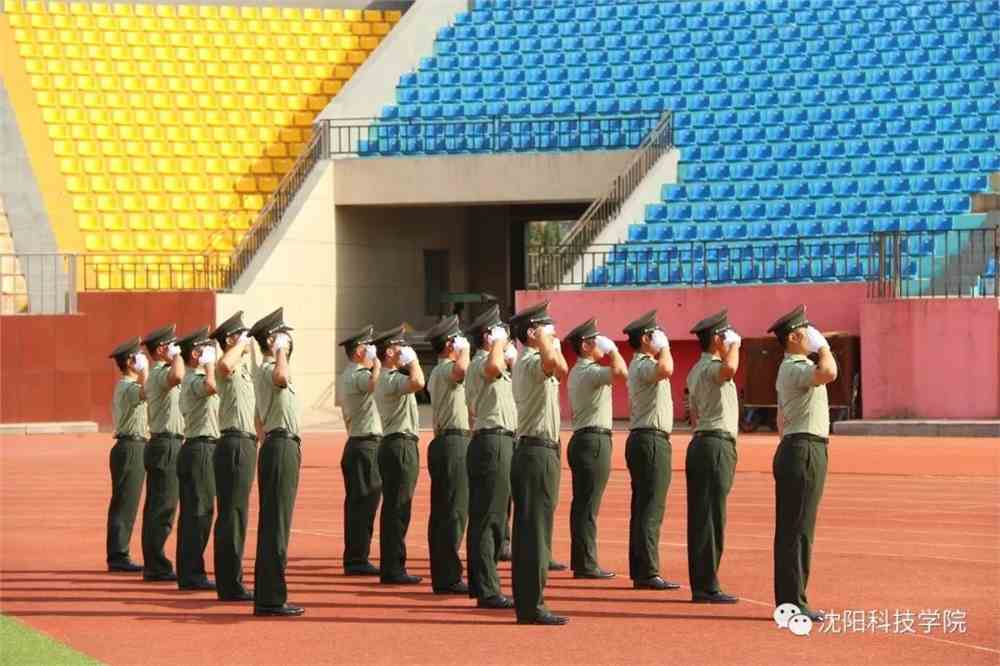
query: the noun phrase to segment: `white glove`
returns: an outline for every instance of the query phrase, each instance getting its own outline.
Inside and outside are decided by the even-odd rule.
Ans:
[[[202,366],[210,363],[214,363],[216,359],[216,350],[214,345],[206,345],[201,347],[199,362]]]
[[[279,332],[274,337],[271,344],[272,351],[276,352],[281,349],[287,349],[291,342],[291,338],[287,333]]]
[[[516,361],[518,356],[518,351],[514,345],[508,345],[504,351],[504,356],[506,361],[509,366],[513,365]]]
[[[551,336],[555,336],[556,330],[554,324],[545,324],[542,328],[543,331]]]
[[[180,348],[179,345],[175,343],[172,343],[168,345],[166,352],[167,358],[172,361],[180,352]]]
[[[365,345],[365,357],[367,361],[374,361],[377,357],[377,351],[375,345],[371,344]]]
[[[595,345],[599,351],[605,354],[609,353],[617,349],[617,347],[614,341],[607,337],[602,335],[598,335],[595,340]]]
[[[402,346],[399,351],[399,361],[403,366],[407,366],[417,359],[416,351],[411,346]]]
[[[664,348],[669,346],[669,342],[666,334],[661,330],[655,330],[651,336],[651,344],[654,350],[657,354]]]
[[[148,359],[144,354],[140,353],[133,354],[133,366],[136,371],[141,372],[148,368]]]
[[[828,342],[824,336],[814,326],[807,326],[805,332],[807,349],[812,353],[818,352],[821,348],[829,346]]]
[[[500,342],[508,340],[509,337],[506,329],[501,326],[495,326],[489,331],[488,340],[489,345],[491,346],[496,342],[500,341]]]
[[[741,344],[741,336],[731,329],[724,331],[723,337],[723,341],[727,348],[737,345]]]
[[[461,336],[457,336],[452,339],[452,344],[455,351],[461,352],[469,348],[469,342],[465,337]]]
[[[239,337],[236,342],[236,344],[246,343],[249,339],[248,332],[244,331],[240,333]]]

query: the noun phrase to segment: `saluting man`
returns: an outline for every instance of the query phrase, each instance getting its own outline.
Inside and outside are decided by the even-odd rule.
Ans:
[[[292,382],[289,362],[293,349],[293,342],[289,332],[294,330],[283,321],[283,308],[279,308],[253,324],[250,333],[262,350],[263,361],[254,374],[256,423],[263,435],[258,464],[259,515],[254,580],[254,614],[260,616],[298,616],[304,613],[303,607],[287,603],[287,587],[285,574],[293,511],[297,493],[302,456],[298,417],[299,405]]]
[[[428,385],[432,406],[434,438],[428,446],[427,465],[431,481],[431,506],[428,524],[428,535],[432,589],[437,594],[468,594],[468,587],[462,580],[462,563],[458,552],[464,535],[467,521],[469,492],[466,468],[466,457],[470,434],[465,382],[469,361],[469,343],[459,330],[458,317],[453,315],[439,322],[427,332],[426,336],[439,360],[431,374]]]
[[[340,342],[350,362],[337,379],[337,396],[348,432],[348,438],[342,454],[341,465],[345,489],[344,512],[344,541],[343,564],[345,576],[378,576],[380,570],[369,561],[375,516],[381,499],[382,482],[377,461],[377,451],[383,432],[381,419],[375,403],[375,390],[381,374],[381,366],[373,341],[373,326],[367,325],[353,335]]]
[[[628,387],[630,403],[630,433],[626,443],[626,461],[630,473],[632,492],[629,531],[629,572],[635,589],[672,590],[680,588],[679,584],[665,580],[660,576],[659,563],[660,533],[671,476],[672,451],[670,437],[673,426],[673,405],[669,380],[673,373],[674,364],[667,336],[660,327],[653,309],[628,325],[623,329],[635,353],[628,370]]]
[[[506,609],[513,608],[513,601],[502,594],[497,568],[507,521],[507,510],[511,495],[510,470],[514,444],[514,431],[517,426],[517,412],[513,396],[510,370],[516,357],[511,351],[508,329],[500,319],[498,306],[493,306],[477,318],[470,327],[484,352],[471,362],[467,376],[474,398],[470,406],[474,417],[474,431],[468,447],[466,462],[469,487],[469,519],[467,537],[468,581],[469,595],[477,600],[477,608]]]
[[[567,456],[572,475],[573,494],[570,514],[571,564],[576,579],[612,579],[616,574],[599,567],[597,553],[597,519],[603,495],[610,475],[612,444],[612,384],[616,379],[622,381],[627,377],[628,369],[615,343],[598,331],[596,320],[592,318],[573,329],[566,337],[579,358],[569,374],[568,385],[574,431],[567,448]],[[606,356],[610,356],[610,368],[599,364]]]
[[[513,392],[518,412],[518,440],[511,467],[511,483],[513,498],[512,566],[513,592],[517,622],[521,624],[565,625],[569,618],[551,613],[544,603],[544,592],[551,560],[551,543],[554,512],[558,501],[560,473],[560,420],[558,385],[569,373],[545,301],[516,314],[511,320],[511,327],[517,338],[525,347],[513,370]]]
[[[387,584],[415,584],[421,582],[422,577],[409,575],[406,570],[407,551],[405,541],[411,517],[412,501],[419,472],[419,416],[415,394],[424,388],[425,378],[415,352],[403,336],[403,327],[399,326],[376,336],[374,342],[383,370],[376,385],[375,396],[377,407],[383,422],[384,435],[378,451],[378,466],[382,481],[382,506],[380,516],[380,582]]]
[[[741,339],[729,323],[727,311],[723,310],[697,323],[691,330],[697,337],[703,353],[687,377],[690,421],[695,431],[686,453],[688,570],[693,602],[698,603],[736,603],[739,599],[722,591],[718,579],[718,569],[723,554],[727,504],[727,498],[733,483],[737,459],[736,442],[739,412],[737,391],[733,379],[738,370]]]
[[[144,464],[146,472],[146,496],[143,512],[142,541],[144,562],[143,579],[150,582],[178,580],[172,563],[167,557],[164,550],[166,541],[172,529],[178,500],[177,462],[184,430],[184,423],[179,404],[180,385],[185,375],[185,365],[176,341],[176,325],[170,324],[148,334],[142,341],[154,362],[145,385],[151,436],[144,453]]]
[[[130,559],[129,545],[138,508],[145,474],[143,456],[148,434],[145,385],[149,370],[147,357],[139,351],[141,340],[137,337],[124,342],[114,349],[109,357],[114,359],[121,376],[115,387],[112,400],[112,410],[115,443],[110,452],[110,468],[112,492],[108,512],[106,548],[106,558],[109,571],[126,572],[140,572],[143,567]]]
[[[827,471],[830,422],[828,397],[826,385],[837,380],[837,365],[826,338],[807,320],[803,304],[778,320],[767,330],[774,333],[786,351],[776,380],[780,442],[773,459],[773,471],[776,487],[776,525],[774,543],[775,606],[791,602],[814,621],[824,621],[824,614],[810,608],[806,593],[816,521]],[[808,358],[808,354],[818,354],[816,364]]]
[[[216,447],[213,462],[215,475],[218,509],[214,535],[214,564],[218,597],[221,601],[252,601],[254,595],[244,587],[242,563],[247,529],[249,497],[256,467],[257,447],[254,414],[255,399],[252,370],[248,352],[251,345],[248,330],[242,319],[243,311],[238,311],[218,326],[210,335],[221,347],[223,354],[216,367],[216,381],[219,393],[219,423],[221,435]]]
[[[178,341],[187,370],[181,387],[180,404],[185,424],[185,440],[178,457],[177,470],[179,482],[180,509],[176,544],[178,585],[181,590],[215,590],[215,584],[208,579],[204,561],[204,552],[211,534],[215,499],[215,479],[213,465],[215,446],[219,436],[218,415],[219,402],[215,377],[215,342],[208,337],[208,330],[205,326]]]

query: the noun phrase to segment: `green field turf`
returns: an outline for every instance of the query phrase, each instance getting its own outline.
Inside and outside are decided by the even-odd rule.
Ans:
[[[5,666],[40,665],[50,666],[55,665],[86,665],[90,666],[100,663],[32,629],[15,619],[5,616],[0,616],[0,664]]]

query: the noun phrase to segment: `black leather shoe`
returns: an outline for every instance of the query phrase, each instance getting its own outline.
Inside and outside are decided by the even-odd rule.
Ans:
[[[532,619],[528,620],[517,620],[517,624],[528,624],[552,626],[560,626],[565,625],[569,622],[569,618],[551,613],[539,615]]]
[[[254,616],[289,617],[300,616],[304,614],[304,608],[290,604],[286,604],[279,606],[254,606]]]
[[[568,569],[567,565],[556,561],[550,561],[548,565],[548,570],[556,572],[564,571]]]
[[[215,590],[216,586],[214,582],[205,578],[204,580],[196,581],[192,583],[187,583],[179,584],[178,586],[180,590],[191,591],[204,591]]]
[[[477,607],[484,609],[493,609],[497,610],[506,609],[511,609],[515,606],[512,600],[502,595],[498,595],[483,599],[477,600]]]
[[[825,614],[821,611],[816,611],[808,610],[803,613],[808,617],[814,622],[824,622],[826,618],[825,619]]]
[[[125,560],[114,562],[108,564],[108,571],[113,572],[122,572],[135,573],[143,570],[143,566],[128,559]]]
[[[615,578],[616,574],[613,572],[605,570],[599,568],[594,571],[588,571],[574,572],[573,578],[577,579],[608,579]]]
[[[175,573],[171,572],[172,573],[160,574],[143,574],[143,580],[147,582],[177,582],[177,577]]]
[[[436,588],[433,590],[434,594],[445,595],[453,594],[458,595],[463,595],[468,594],[469,590],[467,584],[461,581],[459,581],[445,588]]]
[[[420,583],[423,579],[419,576],[414,576],[403,573],[397,575],[385,577],[380,579],[381,584],[402,585],[411,585]]]
[[[511,561],[512,559],[511,542],[506,540],[502,542],[499,554],[499,561]]]
[[[240,602],[253,601],[254,597],[252,592],[244,589],[234,594],[228,595],[219,595],[219,600],[225,602]]]
[[[646,579],[638,580],[634,580],[634,589],[668,590],[675,590],[680,588],[679,584],[664,580],[661,576],[654,576]]]
[[[693,603],[724,604],[734,604],[738,602],[740,598],[719,591],[712,593],[705,593],[697,592],[693,594],[692,599]]]
[[[350,576],[376,576],[380,575],[380,569],[369,562],[367,562],[361,565],[355,565],[345,568],[345,575]]]

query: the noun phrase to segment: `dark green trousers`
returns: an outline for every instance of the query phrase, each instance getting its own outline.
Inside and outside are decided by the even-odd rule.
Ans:
[[[781,440],[773,460],[776,495],[776,524],[774,542],[774,581],[776,606],[785,603],[793,603],[803,610],[809,609],[806,591],[810,570],[811,553],[819,505],[823,492],[827,470],[828,454],[826,440],[807,434],[790,434]]]
[[[689,581],[693,593],[712,593],[719,592],[718,570],[724,548],[724,537],[727,507],[727,497],[732,487],[737,459],[735,441],[725,433],[696,433],[687,449],[685,465],[687,488],[687,532]]]
[[[207,580],[204,558],[204,552],[210,538],[214,516],[215,493],[216,489],[213,462],[216,440],[212,438],[195,438],[184,441],[178,457],[177,470],[179,482],[179,505],[178,532],[176,546],[176,563],[179,586],[191,585]]]
[[[182,440],[180,436],[155,434],[146,446],[144,453],[144,465],[146,472],[146,495],[143,511],[142,540],[144,576],[164,575],[173,573],[173,564],[165,555],[165,544],[172,529],[178,501],[179,485],[177,473],[177,462]]]
[[[549,564],[551,560],[551,546],[554,514],[558,500],[560,477],[560,457],[558,449],[526,444],[522,437],[515,450],[511,470],[511,483],[513,498],[512,562],[512,588],[517,620],[531,620],[548,612],[544,600],[544,589],[547,581]]]
[[[130,561],[129,546],[139,505],[145,473],[143,459],[146,440],[141,438],[130,438],[124,437],[117,439],[110,452],[109,459],[111,482],[111,498],[108,509],[106,551],[107,563],[111,564]]]
[[[463,566],[458,552],[464,535],[468,518],[469,488],[466,464],[469,437],[456,433],[439,434],[430,442],[427,452],[427,465],[431,483],[431,505],[428,526],[428,536],[432,589],[442,590],[462,581]]]
[[[513,438],[503,433],[477,431],[470,441],[466,460],[469,488],[469,517],[467,537],[467,563],[469,594],[471,598],[485,599],[502,594],[497,567],[501,543],[504,537],[507,509],[511,494],[511,465],[513,450]]]
[[[659,575],[659,552],[660,532],[665,510],[666,497],[671,479],[672,447],[667,434],[646,430],[633,430],[626,441],[626,460],[631,478],[631,507],[629,527],[629,575],[632,580],[642,580]]]
[[[265,436],[258,458],[258,483],[259,507],[257,544],[254,577],[254,606],[280,606],[287,602],[287,589],[285,574],[292,519],[298,486],[301,462],[301,445],[299,437],[279,431],[273,431]]]
[[[411,518],[412,502],[419,471],[419,454],[417,437],[394,432],[384,437],[378,449],[378,467],[382,482],[382,506],[380,516],[380,578],[384,581],[393,577],[406,574],[407,551],[405,542]]]
[[[342,455],[341,466],[345,488],[344,514],[345,544],[343,563],[345,569],[369,563],[371,542],[373,534],[375,516],[380,502],[382,486],[382,481],[377,460],[378,440],[373,438],[352,438],[348,439]]]
[[[217,516],[214,533],[214,567],[218,594],[220,598],[232,597],[244,592],[242,563],[248,520],[248,503],[256,466],[256,437],[236,432],[224,432],[217,443],[213,460],[217,497]]]
[[[567,456],[572,475],[573,494],[570,512],[571,567],[574,572],[585,573],[597,571],[599,567],[597,552],[597,517],[610,474],[612,445],[611,436],[600,432],[574,432],[567,448]]]

